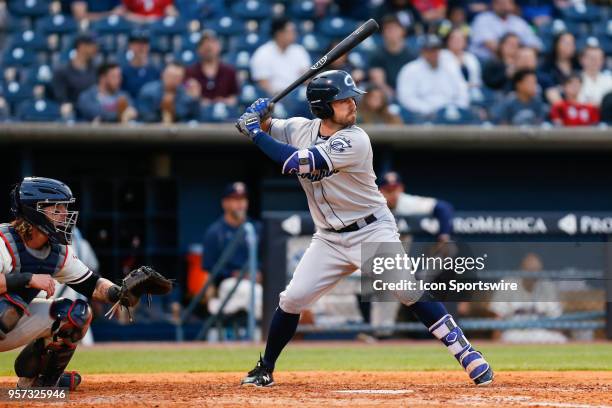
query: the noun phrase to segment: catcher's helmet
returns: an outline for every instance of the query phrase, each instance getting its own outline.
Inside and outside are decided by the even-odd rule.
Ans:
[[[39,229],[48,236],[50,241],[59,244],[67,245],[71,243],[72,231],[77,221],[78,211],[71,211],[68,207],[76,201],[69,187],[60,181],[48,178],[38,177],[26,177],[11,190],[11,212],[15,218],[22,218]]]
[[[317,117],[324,119],[329,118],[333,116],[333,111],[330,102],[343,99],[359,97],[367,92],[356,87],[354,80],[349,73],[341,70],[329,70],[318,75],[307,85],[307,99],[309,102],[312,113]]]

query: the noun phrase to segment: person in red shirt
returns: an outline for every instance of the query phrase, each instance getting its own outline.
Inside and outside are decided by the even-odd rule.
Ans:
[[[447,5],[447,0],[412,0],[412,5],[418,12],[420,16],[424,23],[429,24],[438,22],[442,20],[446,17]]]
[[[166,15],[170,15],[177,16],[178,14],[174,5],[174,0],[122,0],[123,14],[125,18],[136,23],[150,23]]]
[[[578,96],[581,86],[581,77],[577,74],[572,74],[565,77],[562,83],[564,98],[556,103],[552,106],[550,115],[552,120],[556,125],[563,126],[583,126],[594,125],[598,123],[600,116],[599,109],[595,106],[578,102]]]
[[[198,47],[199,61],[187,68],[185,78],[186,82],[196,81],[200,84],[202,91],[202,103],[207,104],[220,102],[229,105],[234,105],[237,103],[238,87],[238,82],[236,70],[230,65],[220,61],[221,45],[214,30],[207,29],[202,34]]]

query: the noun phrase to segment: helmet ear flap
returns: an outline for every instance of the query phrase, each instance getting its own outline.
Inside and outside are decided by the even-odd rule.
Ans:
[[[329,102],[320,102],[318,103],[311,103],[310,108],[313,115],[321,119],[327,119],[333,117],[333,109]]]

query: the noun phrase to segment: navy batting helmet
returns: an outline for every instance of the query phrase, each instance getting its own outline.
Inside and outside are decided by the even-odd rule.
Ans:
[[[25,177],[11,192],[11,211],[14,217],[23,219],[36,227],[46,234],[51,242],[66,245],[71,244],[72,231],[77,221],[78,211],[72,211],[68,209],[75,201],[70,188],[60,181],[48,178],[38,177]]]
[[[312,113],[317,117],[324,119],[329,118],[333,116],[333,111],[330,102],[343,99],[359,97],[367,92],[356,87],[354,80],[349,73],[341,70],[329,70],[318,75],[307,85],[307,99],[309,102]]]

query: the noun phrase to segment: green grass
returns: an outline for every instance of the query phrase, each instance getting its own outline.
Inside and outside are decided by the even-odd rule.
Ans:
[[[136,373],[161,372],[243,371],[251,369],[262,348],[247,346],[190,347],[180,348],[147,346],[130,348],[128,344],[124,347],[79,348],[69,366],[84,373]],[[304,344],[289,346],[279,360],[277,368],[284,371],[323,370],[400,371],[421,370],[458,370],[459,366],[445,349],[437,344],[405,344],[347,345],[343,343],[337,346],[310,345]],[[612,370],[612,343],[595,343],[591,344],[550,345],[509,345],[495,344],[479,347],[497,371],[526,370]],[[0,375],[13,375],[13,364],[16,351],[0,353]]]

